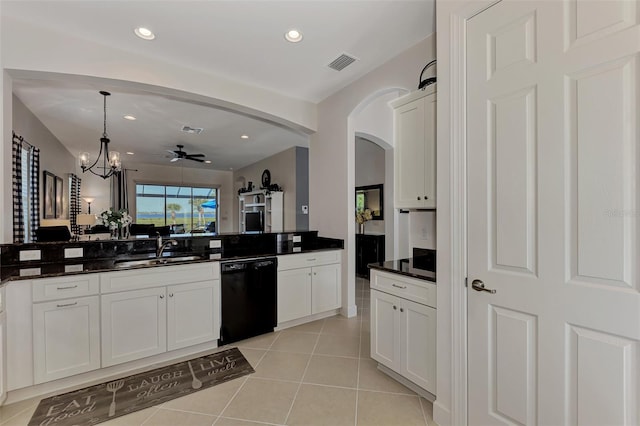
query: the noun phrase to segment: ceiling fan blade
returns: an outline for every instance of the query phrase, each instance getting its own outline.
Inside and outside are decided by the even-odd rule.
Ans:
[[[198,158],[192,158],[192,156],[187,156],[186,158],[190,160],[199,162],[203,162],[205,161]]]
[[[171,162],[175,162],[181,159],[180,157],[176,157],[174,158],[173,158],[169,161]]]
[[[203,154],[187,154],[188,157],[204,157],[207,155]]]
[[[168,152],[172,154],[177,155],[177,152],[173,150],[165,150]]]

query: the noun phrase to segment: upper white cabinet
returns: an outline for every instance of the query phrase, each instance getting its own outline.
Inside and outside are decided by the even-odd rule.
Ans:
[[[395,163],[395,176],[394,207],[402,208],[436,209],[436,84],[428,86],[424,91],[417,91],[396,100],[390,103],[394,111]]]
[[[272,232],[282,232],[284,227],[283,200],[283,192],[260,190],[239,194],[239,229],[240,233],[261,231],[269,233]],[[262,222],[260,229],[256,229],[256,223],[258,219]]]

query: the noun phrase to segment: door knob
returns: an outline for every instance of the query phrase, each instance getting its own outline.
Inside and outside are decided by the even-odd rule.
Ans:
[[[484,283],[480,280],[476,280],[478,279],[472,281],[472,288],[477,291],[483,291],[491,293],[489,294],[495,294],[497,291],[495,289],[491,289],[485,288],[485,287]]]

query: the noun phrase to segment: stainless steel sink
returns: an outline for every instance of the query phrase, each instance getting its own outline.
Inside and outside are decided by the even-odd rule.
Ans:
[[[203,259],[203,256],[191,255],[185,256],[180,256],[157,258],[152,258],[132,260],[118,260],[113,263],[116,268],[123,268],[139,266],[147,266],[162,265],[174,263],[194,261]]]

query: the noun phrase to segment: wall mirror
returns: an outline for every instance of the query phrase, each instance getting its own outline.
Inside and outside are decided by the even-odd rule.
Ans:
[[[355,188],[356,202],[356,211],[367,209],[370,209],[372,213],[372,220],[383,220],[384,197],[383,196],[383,184],[379,184],[375,185],[361,186]]]

